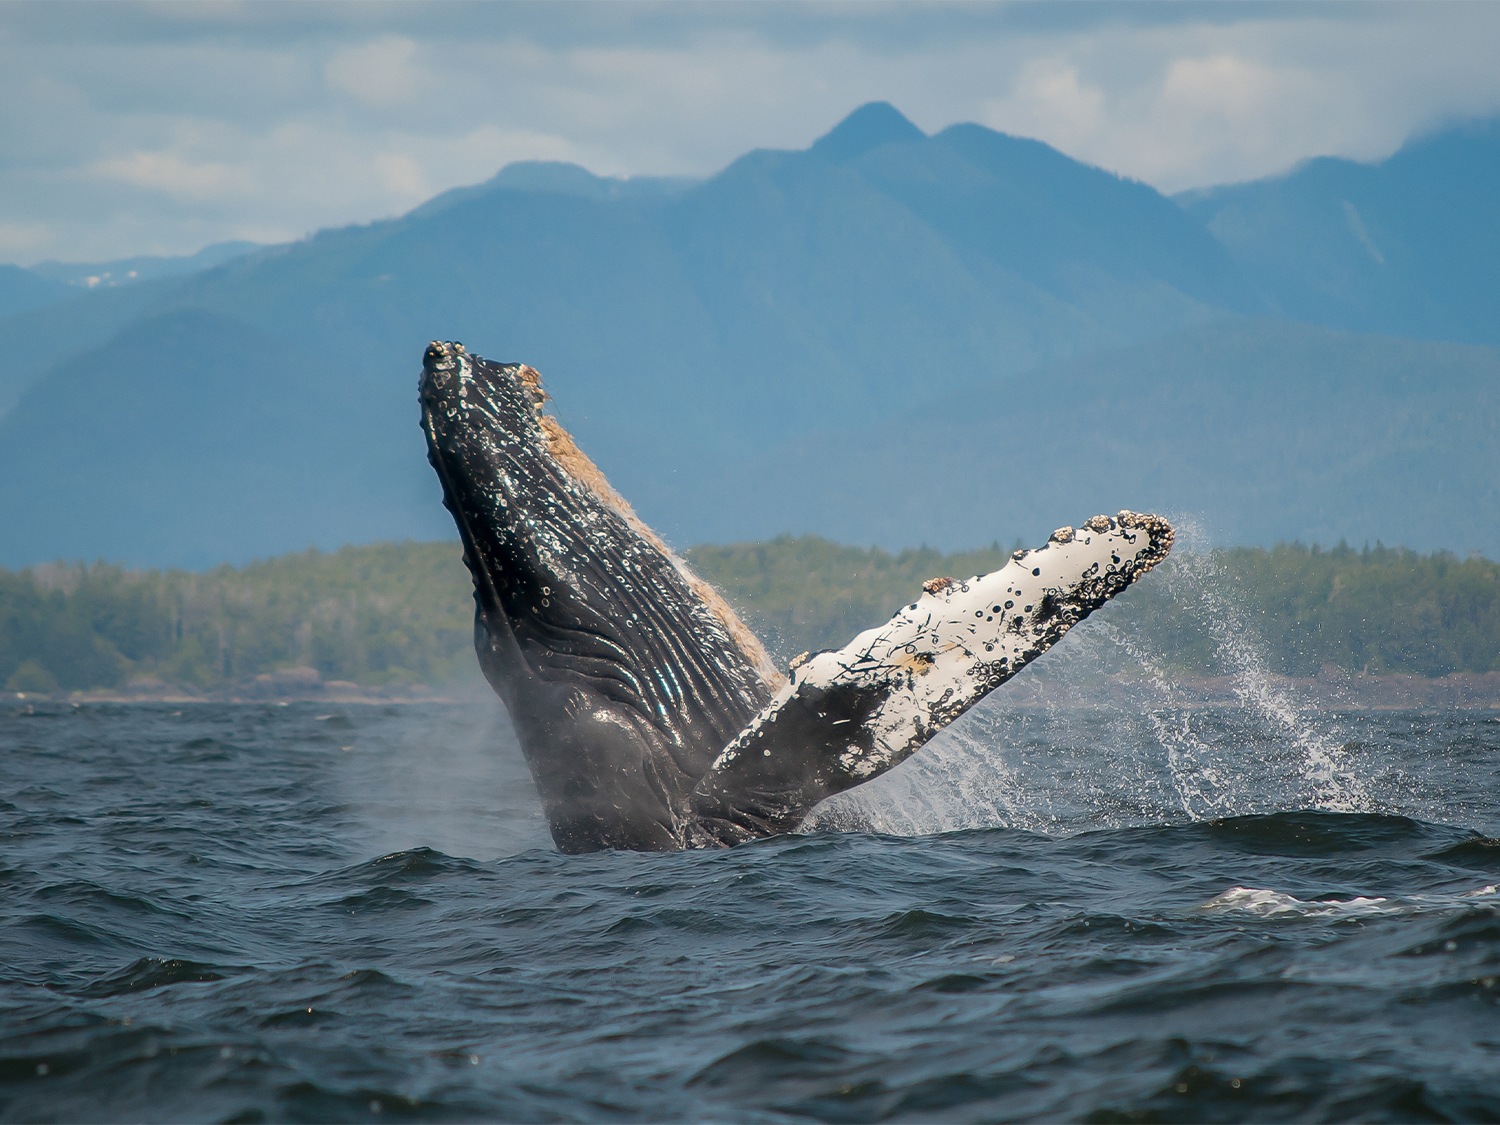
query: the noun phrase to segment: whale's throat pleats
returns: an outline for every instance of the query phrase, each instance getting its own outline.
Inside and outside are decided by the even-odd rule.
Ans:
[[[641,538],[653,546],[674,568],[688,587],[710,611],[768,689],[774,691],[785,682],[785,677],[775,665],[759,639],[713,586],[694,573],[685,561],[667,546],[653,530],[641,520],[632,507],[610,484],[590,458],[581,450],[554,416],[542,415],[540,425],[547,438],[549,452],[571,477],[590,491],[598,501],[612,510]],[[533,369],[522,369],[535,375]]]
[[[644,524],[555,418],[545,414],[540,375],[526,365],[493,363],[467,354],[456,344],[433,343],[426,353],[420,395],[431,460],[458,528],[476,588],[476,651],[487,678],[507,705],[559,849],[718,847],[795,829],[817,801],[888,771],[1064,636],[1071,627],[1151,569],[1171,550],[1172,528],[1158,517],[1125,511],[1058,530],[1043,548],[1017,552],[1006,566],[988,575],[934,580],[887,624],[861,634],[843,648],[796,662],[789,681],[777,673],[760,643],[712,587],[700,579]]]

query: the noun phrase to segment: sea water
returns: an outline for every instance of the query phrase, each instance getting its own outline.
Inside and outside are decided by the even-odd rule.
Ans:
[[[521,757],[499,705],[13,705],[0,716],[0,1115],[16,1121],[505,1120],[1492,1120],[1500,1115],[1500,721],[1486,712],[1316,714],[1293,735],[1276,714],[1253,705],[1197,711],[1005,707],[1002,692],[900,771],[820,808],[805,833],[708,853],[560,855],[553,850]]]
[[[525,766],[500,704],[350,705],[21,703],[0,707],[0,1121],[985,1121],[1500,1120],[1500,711],[1322,711],[1300,704],[1267,675],[1251,633],[1201,555],[1172,570],[1173,600],[1197,605],[1213,631],[1235,703],[1211,708],[1180,690],[1149,622],[1102,612],[894,772],[819,806],[799,834],[703,853],[560,855],[553,849]],[[1089,687],[1125,666],[1132,688],[1103,705]]]

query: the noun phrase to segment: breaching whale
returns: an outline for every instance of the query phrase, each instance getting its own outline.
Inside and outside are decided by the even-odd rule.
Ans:
[[[1072,626],[1163,560],[1172,545],[1172,527],[1158,516],[1123,511],[1057,530],[1043,548],[1017,552],[1003,568],[981,577],[934,579],[887,623],[862,633],[841,649],[798,657],[783,675],[734,611],[645,525],[544,406],[548,397],[534,368],[471,356],[457,343],[432,342],[425,354],[419,394],[431,462],[460,535],[476,592],[475,645],[482,671],[508,710],[560,851],[718,847],[794,830],[818,801],[887,772],[1061,638]]]

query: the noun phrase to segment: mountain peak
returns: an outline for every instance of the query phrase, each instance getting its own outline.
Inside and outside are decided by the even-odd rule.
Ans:
[[[923,139],[926,135],[887,101],[875,101],[860,106],[811,146],[811,151],[824,159],[840,163],[851,160],[881,145]]]

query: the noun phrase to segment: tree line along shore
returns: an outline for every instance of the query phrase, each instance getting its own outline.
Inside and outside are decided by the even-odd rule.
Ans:
[[[0,684],[6,692],[49,695],[146,685],[224,696],[271,684],[286,692],[307,681],[395,693],[474,679],[471,584],[457,543],[398,542],[294,554],[205,572],[133,570],[106,563],[56,563],[0,573]],[[1361,549],[1283,544],[1270,550],[1244,547],[1174,556],[1107,610],[1111,635],[1128,639],[1112,650],[1113,669],[1205,677],[1223,673],[1226,653],[1250,645],[1267,671],[1292,676],[1398,673],[1428,677],[1500,671],[1500,562],[1379,546]],[[925,548],[894,552],[840,545],[814,536],[784,536],[768,542],[692,548],[687,554],[696,570],[720,588],[779,658],[843,644],[859,631],[881,623],[934,576],[964,577],[1000,567],[1010,555],[1001,545],[949,555]]]

